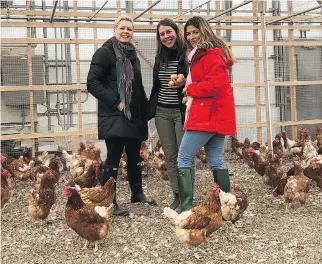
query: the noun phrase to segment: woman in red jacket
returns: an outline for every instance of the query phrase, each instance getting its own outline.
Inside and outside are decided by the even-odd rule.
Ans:
[[[222,153],[224,144],[224,139],[226,135],[232,135],[236,134],[236,124],[235,109],[233,93],[227,69],[233,65],[234,61],[233,55],[226,44],[214,34],[208,22],[201,17],[195,16],[188,20],[184,27],[184,36],[190,52],[188,56],[188,60],[190,68],[185,87],[183,91],[187,97],[186,121],[184,125],[185,133],[180,146],[178,157],[178,162],[179,174],[178,181],[179,193],[181,204],[181,211],[186,211],[192,209],[193,193],[193,181],[191,171],[191,167],[196,154],[204,145],[207,156],[208,162],[213,172],[214,180],[224,192],[230,192],[230,183],[228,170],[223,165]]]

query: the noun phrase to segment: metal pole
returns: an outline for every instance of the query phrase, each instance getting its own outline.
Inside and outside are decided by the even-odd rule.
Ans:
[[[59,0],[56,0],[54,3],[54,4],[51,16],[50,21],[51,24],[53,21],[54,15],[57,7],[58,1]]]
[[[249,0],[247,1],[246,1],[238,5],[232,7],[214,16],[207,19],[207,21],[213,20],[214,19],[227,13],[232,11],[236,9],[252,2],[253,2],[253,0]]]
[[[90,18],[89,19],[88,21],[91,21],[92,19],[93,18],[102,10],[109,0],[105,1],[105,2],[97,12]]]
[[[45,73],[45,85],[48,85],[49,83],[49,74],[48,49],[48,44],[44,44],[44,55]],[[48,115],[47,118],[47,123],[48,131],[50,131],[52,130],[51,126],[52,122],[51,124],[52,119],[50,115]],[[50,106],[50,95],[47,90],[46,93],[46,104],[47,110]],[[43,37],[46,38],[47,38],[47,28],[43,28]],[[46,1],[42,1],[43,8],[41,9],[44,11],[46,11]]]
[[[268,77],[268,56],[267,52],[266,31],[265,12],[264,9],[261,13],[261,17],[262,39],[262,47],[263,63],[263,67],[265,90],[265,95],[266,115],[267,135],[268,146],[268,150],[272,153],[272,128],[271,117],[270,96],[270,90],[269,92],[270,87]]]
[[[144,14],[156,5],[162,1],[160,0],[157,1],[151,4],[148,8],[144,10],[138,15],[132,20],[135,21]]]
[[[302,11],[299,12],[285,17],[283,18],[278,19],[267,23],[265,24],[268,25],[284,20],[295,16],[301,15],[301,14],[309,12],[317,9],[322,7],[322,3],[321,5],[315,7]],[[287,22],[293,22],[291,21],[284,21]]]
[[[71,17],[69,18],[57,17],[53,19],[57,22],[81,21],[85,21],[89,22],[87,18],[75,18]],[[220,23],[228,24],[231,23],[235,24],[242,23],[248,23],[246,24],[253,23],[260,23],[260,21],[250,21],[252,22],[239,20],[230,21],[232,20],[226,21],[220,21]],[[15,16],[9,17],[11,16],[7,17],[0,17],[0,20],[23,20],[28,18],[25,16]],[[33,16],[34,17],[30,17],[29,16],[28,21],[38,20],[47,21],[51,18],[40,17],[42,16],[37,17]],[[110,18],[105,19],[94,19],[91,21],[102,22],[115,22],[114,18]],[[321,20],[309,20],[310,24],[321,24]],[[142,19],[141,20],[137,20],[137,22],[141,22],[150,23],[151,21],[150,19],[146,20]],[[186,20],[174,20],[175,23],[185,23],[188,21]],[[305,24],[308,22],[306,21],[296,21],[296,24]],[[219,21],[209,21],[210,24],[213,23],[219,24]],[[153,22],[158,22],[162,19],[154,19]]]
[[[207,1],[189,10],[177,16],[172,18],[173,19],[175,19],[181,16],[194,10],[210,2],[212,0],[207,0]]]

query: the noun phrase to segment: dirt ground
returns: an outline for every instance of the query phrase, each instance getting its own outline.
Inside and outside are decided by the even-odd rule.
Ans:
[[[130,216],[114,218],[111,227],[111,234],[99,243],[99,250],[94,253],[92,244],[88,250],[81,249],[85,241],[66,225],[64,217],[64,211],[66,199],[63,195],[63,181],[59,183],[57,187],[58,198],[48,219],[43,224],[33,221],[27,214],[27,195],[31,185],[27,182],[17,182],[14,187],[14,194],[2,212],[1,231],[1,263],[14,264],[58,263],[62,264],[77,263],[127,263],[232,263],[245,264],[255,263],[294,264],[298,263],[315,264],[322,263],[322,192],[317,188],[315,183],[311,183],[310,195],[305,205],[293,204],[288,214],[284,212],[285,205],[282,197],[276,198],[272,196],[270,188],[262,183],[262,179],[241,160],[237,160],[234,154],[225,153],[225,164],[233,174],[232,179],[240,184],[247,194],[249,201],[249,206],[244,216],[234,227],[229,223],[225,222],[221,228],[210,236],[207,242],[196,248],[180,243],[171,228],[169,221],[162,214],[163,208],[171,202],[171,190],[167,182],[159,179],[154,175],[144,178],[144,186],[147,194],[157,200],[159,206],[153,207],[145,205],[134,205],[129,203],[129,189],[127,181],[120,181],[118,185],[120,203],[131,211]],[[196,200],[201,201],[212,181],[210,171],[198,169],[196,180]]]

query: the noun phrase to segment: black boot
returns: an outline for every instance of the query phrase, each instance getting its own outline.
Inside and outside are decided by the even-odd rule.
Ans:
[[[102,168],[103,169],[102,174],[103,175],[101,184],[102,186],[107,182],[110,177],[114,177],[115,181],[114,187],[116,191],[116,185],[118,169],[116,166],[108,165],[103,165]],[[114,206],[114,210],[113,214],[116,216],[125,216],[129,215],[129,211],[121,208],[119,206],[116,199],[116,193],[115,191],[115,196],[113,202]]]
[[[131,196],[131,203],[135,203],[139,202],[142,203],[146,203],[150,205],[157,205],[156,201],[148,199],[145,195],[142,188],[142,176],[140,167],[138,165],[132,166],[128,165],[128,178],[131,191],[132,195]]]
[[[176,191],[174,194],[174,199],[172,203],[169,207],[173,210],[177,209],[180,205],[180,202],[179,195]]]

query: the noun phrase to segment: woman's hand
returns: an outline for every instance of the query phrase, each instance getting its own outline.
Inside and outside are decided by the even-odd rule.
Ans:
[[[124,107],[124,104],[121,102],[117,107],[117,108],[119,111],[123,111]]]
[[[182,94],[186,94],[186,89],[188,88],[184,88],[182,91]]]
[[[186,104],[188,100],[189,99],[185,96],[184,98],[183,96],[182,103],[185,104]]]
[[[185,79],[183,74],[178,74],[180,75],[174,74],[171,75],[171,80],[169,82],[169,86],[172,88],[179,88],[185,85],[186,79]]]

